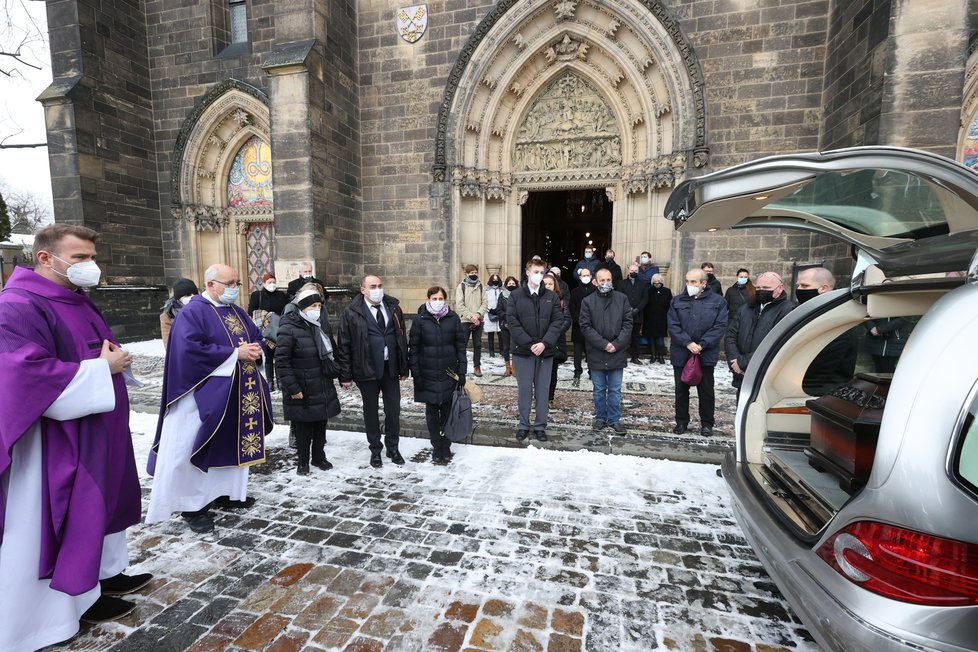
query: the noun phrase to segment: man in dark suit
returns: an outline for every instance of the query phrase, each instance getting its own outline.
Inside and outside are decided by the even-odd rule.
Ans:
[[[359,294],[343,312],[340,318],[336,356],[339,367],[339,379],[343,387],[350,388],[355,381],[361,393],[365,428],[371,454],[370,463],[374,468],[382,466],[381,452],[386,445],[388,458],[395,464],[405,464],[399,449],[400,380],[406,379],[409,373],[408,350],[404,317],[397,299],[385,295],[381,278],[370,275],[363,279]],[[379,418],[379,398],[382,393],[385,414],[384,441],[382,445]]]

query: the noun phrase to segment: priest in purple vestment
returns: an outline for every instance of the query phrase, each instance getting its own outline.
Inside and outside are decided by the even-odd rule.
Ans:
[[[200,533],[212,531],[214,526],[209,510],[214,500],[246,501],[248,467],[265,461],[265,437],[272,427],[270,394],[267,382],[259,371],[263,337],[244,310],[236,304],[241,284],[238,273],[228,265],[216,264],[205,270],[205,293],[194,297],[178,314],[172,325],[166,357],[160,415],[156,436],[148,461],[148,471],[154,477],[146,523],[164,521],[177,511],[181,512],[191,530]]]
[[[119,347],[100,312],[81,288],[97,285],[102,273],[95,262],[97,232],[81,226],[58,224],[37,231],[34,245],[36,268],[16,267],[0,297],[0,432],[0,610],[3,614],[0,641],[1,650],[32,650],[68,639],[79,629],[79,620],[98,622],[122,617],[136,605],[113,596],[137,590],[150,580],[152,575],[126,576],[121,571],[129,564],[124,532],[140,518],[140,490],[129,427],[129,403],[123,372],[130,364],[130,355]]]

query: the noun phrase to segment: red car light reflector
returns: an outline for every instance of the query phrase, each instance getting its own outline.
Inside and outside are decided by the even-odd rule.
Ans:
[[[966,606],[978,604],[978,545],[939,537],[880,523],[861,521],[849,525],[829,538],[817,551],[818,556],[850,581],[872,592],[897,600],[916,604],[938,606]]]

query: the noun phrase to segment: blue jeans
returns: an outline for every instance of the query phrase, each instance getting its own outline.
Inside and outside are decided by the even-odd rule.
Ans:
[[[591,377],[593,388],[593,399],[595,407],[595,418],[606,422],[610,425],[618,423],[621,416],[621,388],[623,377],[623,369],[601,370],[592,368]]]

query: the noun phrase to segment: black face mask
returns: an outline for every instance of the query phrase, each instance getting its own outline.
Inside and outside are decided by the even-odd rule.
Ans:
[[[517,285],[514,284],[510,284],[506,286],[508,290],[513,290],[517,289]]]
[[[795,294],[799,304],[801,304],[815,297],[819,294],[818,289],[800,289],[796,289]]]
[[[771,302],[773,299],[773,290],[762,290],[758,289],[760,290],[756,290],[756,299],[759,304],[765,304]]]
[[[606,256],[605,259],[605,261],[609,263],[614,261],[614,256]]]
[[[489,282],[490,287],[500,287],[502,283],[498,280],[494,280]]]
[[[477,275],[473,274],[469,274],[467,277],[469,281],[473,282],[477,281],[478,277]]]
[[[708,273],[708,280],[712,282],[714,279],[715,281],[715,275],[712,273]]]
[[[658,289],[663,287],[663,284],[661,283],[653,283],[652,286]]]
[[[634,279],[637,278],[637,273],[635,272],[629,272],[628,276],[630,279]]]

